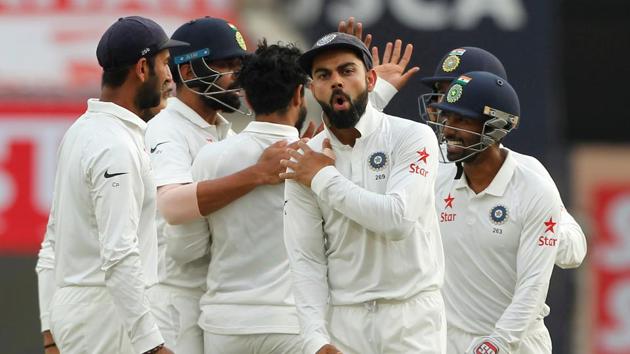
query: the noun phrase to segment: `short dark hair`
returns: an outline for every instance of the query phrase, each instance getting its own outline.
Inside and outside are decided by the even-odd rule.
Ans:
[[[242,68],[238,76],[238,84],[243,88],[252,107],[253,111],[257,114],[285,113],[297,87],[308,83],[308,76],[299,65],[298,60],[302,53],[294,44],[279,44],[268,45],[265,38],[258,45],[256,52],[244,59]]]
[[[135,62],[134,64],[122,66],[123,67],[108,70],[104,70],[102,74],[101,87],[107,86],[114,88],[120,87],[125,81],[130,71],[135,65]],[[146,57],[149,65],[149,73],[151,74],[155,73],[155,63],[156,59],[154,55]]]

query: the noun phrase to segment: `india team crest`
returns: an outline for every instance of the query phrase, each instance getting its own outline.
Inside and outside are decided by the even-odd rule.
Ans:
[[[459,84],[454,84],[449,90],[446,98],[448,103],[453,103],[459,100],[462,95],[463,91],[463,87]]]
[[[383,152],[376,152],[372,154],[371,154],[368,160],[370,169],[374,171],[380,171],[384,168],[385,168],[388,162],[388,160],[387,155]]]
[[[451,72],[455,70],[459,65],[461,60],[460,60],[459,56],[455,55],[449,55],[444,61],[442,65],[442,68],[444,72]]]
[[[501,225],[505,223],[507,221],[508,217],[508,211],[506,207],[502,205],[498,205],[494,207],[493,207],[490,212],[490,218],[492,222],[496,225]]]
[[[230,23],[228,23],[229,27],[235,31],[235,38],[237,43],[243,50],[247,50],[246,45],[244,38],[236,26]]]

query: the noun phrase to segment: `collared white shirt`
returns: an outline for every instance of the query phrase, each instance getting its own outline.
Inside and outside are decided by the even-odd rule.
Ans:
[[[167,107],[148,122],[145,138],[146,147],[150,154],[155,179],[158,187],[171,184],[184,184],[192,182],[191,167],[195,157],[202,148],[210,143],[221,141],[227,137],[234,135],[229,122],[221,116],[217,114],[217,125],[211,125],[192,109],[176,97],[168,98]],[[167,254],[167,234],[169,229],[164,218],[158,213],[157,221],[159,248],[159,263],[158,273],[160,283],[185,288],[204,288],[209,256],[191,263],[178,263]]]
[[[144,294],[145,288],[157,282],[157,246],[155,220],[156,208],[155,200],[156,188],[153,180],[149,157],[144,148],[143,138],[146,124],[133,113],[113,103],[89,99],[87,111],[67,130],[59,149],[54,195],[47,231],[38,263],[38,269],[54,269],[56,288],[75,286],[106,286],[110,292],[134,346],[138,352],[144,352],[164,342],[151,314]],[[39,302],[49,305],[50,299]],[[52,297],[52,292],[43,295]]]
[[[305,340],[305,352],[314,353],[323,345],[331,342],[326,326],[327,303],[334,305],[358,304],[376,299],[407,300],[423,291],[439,289],[443,282],[444,269],[442,247],[434,204],[434,186],[438,165],[438,146],[435,135],[426,125],[384,114],[368,104],[366,111],[356,126],[361,135],[352,147],[343,144],[326,129],[307,143],[314,150],[319,152],[324,138],[330,138],[336,158],[335,165],[326,167],[316,174],[309,189],[293,181],[286,181],[285,198],[284,236],[292,270],[295,299]]]
[[[208,216],[193,229],[192,224],[185,227],[172,227],[174,233],[183,230],[183,236],[187,238],[194,234],[199,241],[195,247],[201,249],[210,247],[212,255],[207,275],[207,290],[200,300],[202,314],[198,323],[204,330],[213,333],[224,334],[284,333],[299,334],[299,324],[291,290],[290,272],[282,233],[284,193],[284,183],[258,187]],[[280,140],[294,141],[298,140],[298,130],[291,126],[253,121],[239,134],[223,141],[205,146],[195,160],[192,169],[193,179],[198,181],[219,178],[235,173],[255,164],[268,146]]]
[[[587,248],[586,238],[581,227],[577,222],[562,204],[562,209],[561,218],[559,222],[560,227],[557,236],[558,240],[558,250],[556,255],[555,264],[564,269],[570,269],[579,267],[586,256]],[[559,192],[552,177],[540,161],[534,157],[517,152],[500,144],[501,148],[508,150],[514,159],[520,164],[528,168],[533,172],[537,174],[549,184],[559,196]],[[456,169],[455,163],[444,163],[439,166],[440,170]],[[446,144],[440,144],[445,159],[446,157]]]
[[[515,159],[512,152],[508,152],[506,159],[494,179],[486,189],[478,194],[469,188],[465,176],[456,179],[456,168],[440,169],[436,189],[436,203],[446,258],[446,273],[443,291],[446,307],[448,325],[474,335],[494,337],[513,351],[531,325],[548,314],[549,308],[544,304],[557,250],[561,202],[553,186],[542,177]]]

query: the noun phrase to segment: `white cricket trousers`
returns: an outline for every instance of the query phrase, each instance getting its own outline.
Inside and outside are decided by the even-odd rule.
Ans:
[[[202,289],[189,289],[160,284],[156,284],[147,290],[147,295],[151,304],[151,309],[161,333],[165,341],[165,346],[177,353],[188,354],[203,354],[203,332],[197,323],[201,313],[200,308],[199,301],[203,293]]]
[[[60,352],[64,354],[135,354],[131,341],[118,314],[110,294],[105,287],[77,287],[73,286],[57,289],[51,301],[50,312],[50,324],[53,337]]]
[[[300,334],[283,334],[279,333],[261,334],[243,334],[235,335],[215,334],[206,331],[204,334],[204,340],[205,354],[300,354],[304,343]]]
[[[345,354],[442,354],[446,353],[446,321],[444,304],[440,290],[423,292],[408,300],[402,301],[377,300],[355,305],[338,305],[330,307],[329,327],[332,343]]]
[[[548,331],[542,319],[533,324],[527,332],[521,342],[518,350],[510,352],[510,354],[552,354],[552,342]],[[487,335],[471,334],[448,325],[447,330],[447,354],[464,354],[474,340]]]

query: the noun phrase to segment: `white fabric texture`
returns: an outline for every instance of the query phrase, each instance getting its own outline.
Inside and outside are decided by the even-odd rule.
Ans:
[[[149,158],[144,150],[143,137],[146,124],[133,113],[112,103],[89,99],[87,112],[78,119],[67,131],[59,148],[54,197],[47,231],[37,269],[48,269],[41,274],[44,278],[54,272],[56,288],[82,286],[107,288],[136,351],[143,352],[158,345],[163,341],[145,298],[145,288],[157,282],[157,246],[155,230],[155,185],[152,178]],[[47,285],[44,296],[53,295]],[[40,304],[50,303],[50,300],[40,299]]]
[[[561,202],[553,186],[549,182],[518,162],[509,151],[503,164],[491,183],[485,190],[477,194],[468,187],[465,176],[455,180],[455,169],[440,169],[436,189],[436,207],[440,212],[439,217],[446,262],[446,273],[443,293],[446,305],[448,325],[466,332],[494,338],[511,351],[517,347],[532,324],[549,313],[549,308],[544,304],[557,251]]]
[[[326,320],[328,305],[350,305],[378,299],[406,300],[424,291],[440,289],[443,281],[443,253],[434,205],[434,186],[438,165],[438,146],[434,133],[425,125],[384,114],[369,105],[356,127],[362,134],[353,147],[341,144],[327,129],[310,140],[308,144],[314,151],[321,151],[323,138],[330,138],[336,158],[335,166],[325,167],[316,174],[309,189],[292,181],[286,181],[285,196],[284,236],[291,265],[296,303],[305,340],[305,352],[313,353],[330,341]]]

